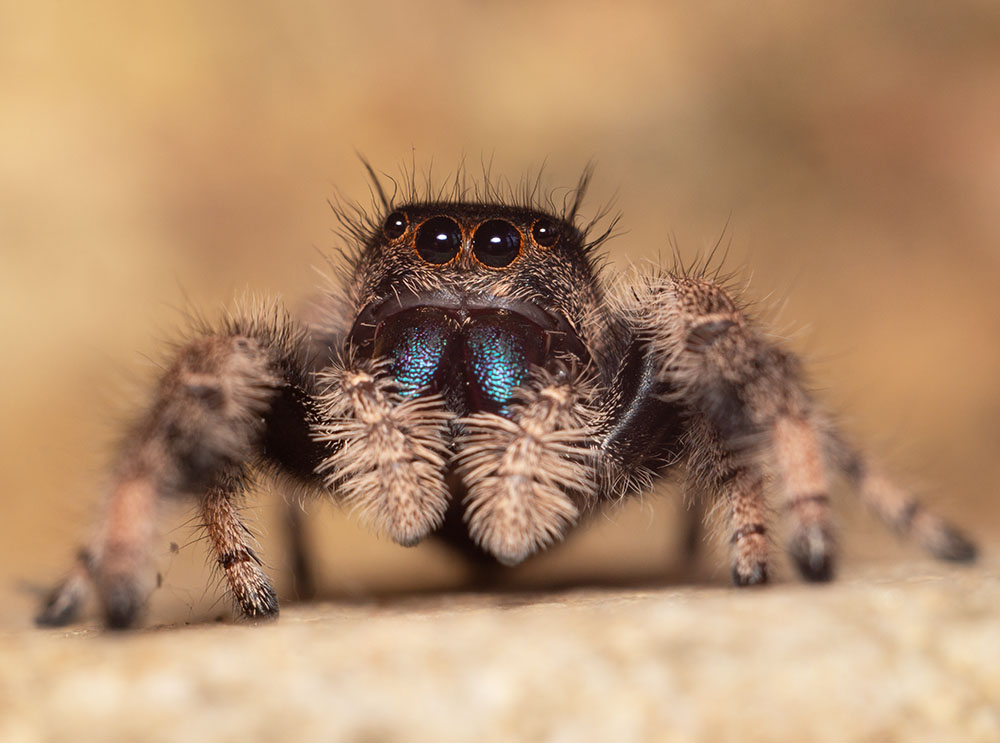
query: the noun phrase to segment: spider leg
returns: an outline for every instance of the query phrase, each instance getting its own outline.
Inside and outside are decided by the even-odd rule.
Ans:
[[[722,491],[728,505],[729,519],[731,532],[732,564],[732,578],[735,585],[744,586],[765,583],[768,579],[768,560],[769,544],[767,536],[766,515],[763,488],[763,476],[752,467],[741,467],[732,472],[723,480]]]
[[[80,549],[74,562],[64,579],[49,592],[40,611],[35,618],[36,625],[57,627],[72,623],[79,617],[82,607],[91,595],[93,587],[93,560],[88,549]]]
[[[725,510],[732,556],[731,567],[734,585],[743,586],[765,583],[768,579],[768,557],[769,553],[768,524],[769,516],[764,496],[764,475],[760,468],[749,462],[742,462],[724,449],[710,428],[701,420],[693,425],[690,437],[697,442],[689,458],[689,487],[695,491],[695,502],[702,502],[707,493],[717,494],[718,502]]]
[[[713,460],[711,469],[723,474],[714,483],[731,504],[731,515],[744,512],[748,503],[762,500],[744,496],[762,487],[763,479],[745,469],[750,466],[776,481],[780,507],[788,523],[788,552],[806,580],[823,581],[832,579],[835,550],[829,495],[829,468],[845,470],[867,503],[899,531],[910,532],[939,558],[971,560],[976,550],[956,529],[920,507],[910,495],[890,483],[879,470],[842,444],[839,434],[816,407],[805,387],[798,359],[764,338],[740,307],[721,286],[703,277],[668,274],[648,279],[631,315],[638,333],[658,361],[668,397],[687,410],[690,421],[687,449]],[[763,531],[766,525],[760,508],[760,526],[733,521],[736,582],[742,585],[739,544],[747,540],[746,530]],[[701,427],[718,446],[705,446],[706,435],[697,434]]]
[[[787,548],[803,577],[812,581],[827,581],[832,579],[835,548],[827,471],[823,456],[816,424],[807,416],[782,415],[776,419],[770,431],[773,463],[780,486],[781,507],[789,524]]]
[[[698,561],[701,545],[705,537],[704,522],[705,516],[702,497],[685,497],[680,532],[681,536],[679,554],[680,561],[689,573],[693,572]]]
[[[302,354],[302,335],[283,313],[257,311],[231,321],[221,333],[207,333],[184,344],[161,379],[152,404],[136,422],[120,446],[101,527],[89,550],[89,568],[108,627],[125,628],[135,623],[153,587],[152,552],[158,506],[165,499],[193,495],[199,498],[212,546],[242,609],[251,616],[274,615],[278,609],[273,590],[253,558],[245,539],[246,532],[232,507],[233,473],[256,461],[266,461],[296,477],[311,477],[310,463],[322,459],[322,449],[308,437],[311,413],[310,380]],[[39,617],[39,623],[63,623],[71,620],[87,592],[80,589],[82,574],[79,564]]]
[[[528,385],[518,389],[508,417],[482,411],[459,421],[466,428],[457,440],[457,470],[466,487],[465,516],[471,537],[486,551],[505,564],[515,565],[541,548],[561,538],[567,528],[577,521],[581,512],[596,500],[598,489],[598,457],[592,420],[594,412],[588,400],[592,391],[577,372],[550,373],[540,369]]]
[[[858,491],[863,502],[894,531],[902,537],[910,536],[923,548],[940,559],[958,562],[972,562],[977,556],[977,547],[954,526],[922,505],[912,493],[895,483],[884,473],[879,465],[845,443],[838,435],[830,442],[831,458]]]
[[[223,482],[209,489],[202,500],[201,509],[208,538],[216,556],[216,560],[228,583],[232,594],[243,615],[248,618],[274,618],[279,612],[277,596],[267,577],[261,568],[261,562],[252,545],[253,536],[240,517],[234,501],[235,497],[244,486],[240,478],[224,478]]]
[[[762,504],[763,474],[771,474],[777,481],[781,508],[789,525],[788,550],[804,579],[821,581],[831,579],[835,548],[818,420],[802,382],[797,359],[764,339],[722,287],[707,279],[669,274],[649,280],[644,314],[638,319],[641,334],[648,340],[651,353],[659,359],[662,378],[667,384],[672,398],[687,409],[694,434],[689,436],[688,451],[701,449],[706,438],[717,443],[700,454],[715,458],[710,469],[718,473],[713,487],[728,500],[734,546],[734,579],[742,586],[757,572],[766,576],[764,540],[767,525]],[[700,426],[709,434],[695,435]]]
[[[316,576],[309,558],[308,545],[304,520],[305,513],[297,502],[285,502],[284,507],[284,525],[286,537],[286,549],[291,572],[294,593],[297,600],[306,601],[316,598],[317,593]]]

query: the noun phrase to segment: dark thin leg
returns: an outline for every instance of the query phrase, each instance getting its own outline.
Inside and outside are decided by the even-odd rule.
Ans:
[[[703,499],[700,495],[691,497],[681,515],[681,525],[680,532],[681,536],[680,553],[682,563],[690,569],[696,565],[705,535],[703,521],[705,517],[704,508],[702,503]]]
[[[293,584],[292,589],[297,599],[301,601],[308,601],[315,598],[317,591],[315,575],[310,560],[303,512],[296,502],[284,504],[285,526],[290,567]]]

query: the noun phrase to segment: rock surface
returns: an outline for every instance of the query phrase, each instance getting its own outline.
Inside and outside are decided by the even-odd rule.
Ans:
[[[117,636],[89,628],[72,631],[20,631],[0,636],[0,741],[266,740],[427,741],[858,741],[995,741],[1000,739],[1000,565],[989,562],[970,571],[925,563],[900,566],[892,577],[856,574],[826,587],[790,583],[747,592],[721,588],[588,590],[525,594],[446,594],[358,603],[301,605],[286,609],[278,623],[258,626],[219,624],[160,627]]]

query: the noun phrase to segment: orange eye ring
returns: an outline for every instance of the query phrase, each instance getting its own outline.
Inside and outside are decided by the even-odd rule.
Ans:
[[[388,216],[383,224],[383,234],[390,240],[394,240],[398,239],[404,235],[409,226],[409,219],[406,213],[402,211],[394,211]]]
[[[536,245],[543,248],[551,248],[560,240],[560,229],[558,223],[550,219],[544,217],[535,220],[531,228],[531,236]]]

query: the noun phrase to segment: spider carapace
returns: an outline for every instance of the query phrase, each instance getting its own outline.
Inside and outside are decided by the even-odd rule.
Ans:
[[[743,587],[768,580],[772,511],[782,514],[788,552],[805,580],[823,581],[833,576],[834,552],[828,473],[841,472],[882,519],[945,560],[969,561],[976,555],[971,542],[893,483],[840,433],[805,388],[798,360],[760,331],[735,294],[702,267],[664,269],[610,279],[594,256],[606,236],[577,223],[586,177],[561,212],[535,198],[411,198],[399,205],[381,191],[378,217],[341,215],[352,243],[338,287],[327,291],[306,319],[295,319],[271,303],[248,307],[226,322],[196,330],[168,365],[149,406],[138,417],[118,450],[101,527],[70,575],[51,595],[38,621],[58,625],[72,620],[94,584],[109,627],[127,627],[136,621],[152,588],[155,504],[164,499],[185,496],[197,503],[211,548],[240,612],[247,617],[277,616],[278,602],[239,513],[238,502],[256,472],[279,473],[339,501],[404,546],[437,532],[452,540],[456,524],[467,544],[504,564],[515,564],[558,540],[588,513],[646,489],[667,471],[678,471],[690,499],[717,501],[730,544],[733,581]]]
[[[440,393],[451,411],[460,415],[471,412],[507,412],[515,390],[528,382],[531,369],[565,362],[585,366],[590,355],[560,306],[572,300],[566,296],[555,302],[543,283],[546,268],[582,263],[571,267],[592,282],[592,270],[584,259],[582,236],[570,225],[536,211],[464,203],[408,205],[391,213],[382,228],[385,241],[372,249],[371,264],[393,261],[381,285],[371,287],[372,301],[364,307],[353,324],[346,343],[360,354],[375,358],[393,359],[388,371],[404,395]],[[557,248],[561,238],[569,249]]]

